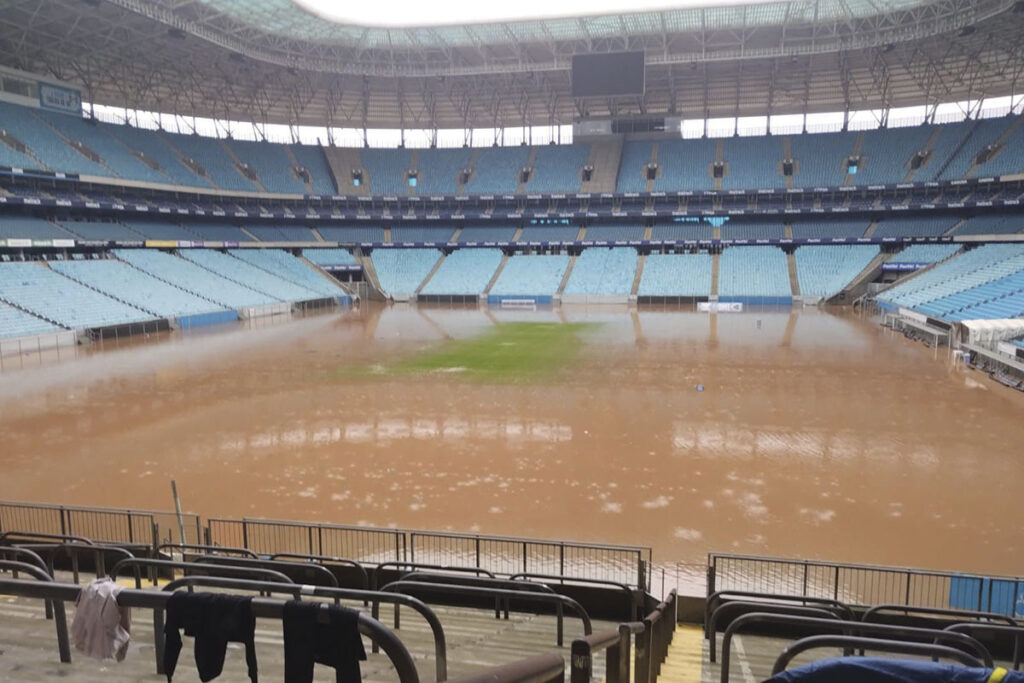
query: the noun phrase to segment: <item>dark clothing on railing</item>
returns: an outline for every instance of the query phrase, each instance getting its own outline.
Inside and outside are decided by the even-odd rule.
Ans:
[[[314,663],[319,663],[335,668],[337,683],[353,683],[361,680],[359,661],[367,659],[358,628],[359,611],[321,603],[290,601],[283,606],[283,621],[285,660],[285,683],[312,683]]]
[[[951,683],[1024,683],[1024,673],[1002,669],[975,668],[941,663],[873,658],[849,657],[823,660],[782,672],[769,679],[765,683],[933,683],[938,682]]]
[[[239,642],[245,645],[248,673],[251,683],[258,683],[257,665],[254,640],[255,624],[251,598],[211,593],[189,593],[179,592],[172,595],[166,603],[167,620],[164,629],[166,640],[164,663],[167,679],[171,681],[182,645],[179,629],[184,629],[185,635],[195,638],[194,653],[200,678],[204,683],[218,677],[222,672],[228,642]]]

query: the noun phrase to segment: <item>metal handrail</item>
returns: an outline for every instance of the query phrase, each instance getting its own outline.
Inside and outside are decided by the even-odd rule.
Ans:
[[[58,543],[29,543],[19,544],[17,547],[40,551],[54,551],[47,554],[48,568],[52,576],[54,572],[54,557],[58,551],[66,552],[71,560],[72,565],[73,579],[75,583],[80,583],[79,556],[80,552],[89,552],[94,554],[94,569],[96,577],[99,578],[105,575],[105,553],[120,555],[122,559],[133,558],[134,554],[123,547],[117,545],[95,544],[88,544],[62,542]]]
[[[630,602],[630,610],[636,609],[636,618],[641,618],[643,608],[639,596],[642,592],[624,583],[602,579],[589,579],[585,578],[527,572],[520,572],[509,576],[510,579],[515,580],[522,578],[527,579],[536,579],[575,583],[607,586],[619,588],[626,593]],[[634,614],[630,614],[629,618],[633,618]]]
[[[1021,662],[1021,642],[1024,635],[1024,627],[1014,627],[982,622],[966,622],[947,626],[942,630],[952,632],[966,632],[981,631],[996,634],[1012,634],[1014,641],[1012,664],[1014,670],[1019,670]]]
[[[379,620],[379,603],[386,602],[395,605],[395,609],[402,604],[412,608],[421,614],[431,629],[435,648],[435,667],[438,682],[447,680],[447,654],[446,639],[442,625],[435,612],[417,598],[399,593],[315,586],[304,586],[293,584],[284,584],[246,579],[234,579],[219,577],[191,576],[173,580],[163,587],[163,591],[173,591],[185,585],[191,591],[192,586],[231,588],[255,590],[266,593],[283,593],[292,595],[297,599],[308,596],[333,598],[336,605],[341,598],[373,602],[372,613],[373,618]]]
[[[319,564],[306,562],[292,562],[211,555],[203,555],[189,561],[206,564],[215,564],[221,566],[230,566],[274,569],[284,574],[284,570],[300,569],[322,578],[326,581],[326,585],[330,587],[339,587],[337,577],[325,567]]]
[[[449,583],[453,585],[462,585],[497,588],[508,588],[512,590],[525,589],[527,593],[531,591],[552,594],[558,593],[548,585],[526,581],[520,581],[483,577],[467,577],[448,574],[414,571],[400,576],[399,581],[409,581],[435,583]],[[495,619],[500,618],[502,599],[496,597],[495,606]],[[505,598],[505,618],[509,619],[509,600]]]
[[[395,667],[401,683],[420,683],[413,659],[405,646],[395,634],[370,616],[360,613],[358,625],[360,633],[378,642]],[[12,580],[0,580],[0,592],[25,597],[70,602],[75,601],[80,593],[81,586],[50,582]],[[124,589],[117,596],[118,606],[158,610],[162,612],[171,593],[160,591]],[[251,604],[253,615],[258,618],[282,619],[284,601],[254,597]]]
[[[995,621],[1002,622],[1010,626],[1018,626],[1017,622],[1011,617],[997,613],[978,611],[925,607],[890,604],[881,604],[870,607],[861,617],[861,621],[870,622],[879,615],[886,611],[902,612],[906,616],[913,614],[919,614],[929,616],[945,616],[960,620],[968,619],[980,621]]]
[[[69,663],[71,660],[70,643],[68,635],[66,613],[64,604],[61,600],[46,599],[45,603],[48,614],[52,609],[57,636],[59,657],[62,663]],[[7,560],[0,560],[0,570],[21,571],[34,577],[37,582],[26,582],[20,579],[0,579],[0,584],[11,582],[33,584],[40,582],[53,584],[54,580],[45,569],[23,562]],[[3,594],[8,592],[0,590]]]
[[[172,542],[159,545],[156,549],[158,553],[164,550],[168,549],[172,550],[177,549],[186,550],[207,551],[208,554],[217,553],[222,553],[238,555],[255,559],[259,559],[259,555],[250,549],[223,546],[200,544],[174,543]]]
[[[660,674],[661,666],[673,637],[677,621],[677,592],[674,588],[665,599],[643,619],[644,637],[638,638],[634,666],[636,680],[641,683],[641,675],[645,676],[642,683],[654,683]]]
[[[704,608],[704,623],[707,627],[710,616],[719,605],[732,598],[744,598],[743,602],[754,602],[746,598],[755,598],[760,600],[778,602],[799,602],[806,606],[821,605],[835,608],[843,613],[843,616],[849,620],[854,620],[855,616],[851,608],[843,602],[834,599],[786,594],[780,594],[746,591],[722,590],[708,594]],[[708,637],[709,633],[706,629],[705,636]]]
[[[583,623],[585,635],[590,635],[592,631],[592,624],[588,613],[578,602],[569,597],[556,594],[526,592],[505,589],[464,586],[406,581],[395,581],[381,588],[382,592],[403,592],[411,590],[416,591],[424,590],[428,592],[443,593],[468,596],[513,598],[521,601],[546,603],[566,606],[573,610],[580,618]],[[557,644],[560,648],[563,644],[563,631],[561,621],[558,622]]]
[[[889,635],[903,637],[939,638],[964,646],[981,659],[986,666],[992,668],[992,657],[988,650],[976,639],[966,636],[962,638],[949,638],[948,635],[964,635],[949,633],[942,637],[944,632],[936,629],[865,623],[854,621],[842,621],[766,613],[748,613],[733,620],[726,629],[722,644],[721,670],[721,683],[728,683],[729,677],[732,638],[743,627],[754,622],[768,622],[775,624],[809,627],[816,627],[822,630],[840,630],[845,635]]]
[[[482,671],[456,680],[451,683],[552,683],[564,681],[565,661],[559,654],[549,653],[523,659]]]
[[[959,649],[935,644],[849,636],[826,636],[820,635],[801,639],[783,651],[778,657],[773,665],[772,676],[777,675],[788,666],[789,662],[799,654],[808,650],[823,648],[852,648],[901,654],[947,658],[968,666],[982,668],[982,662]]]
[[[362,589],[369,589],[369,575],[363,564],[356,560],[347,558],[321,555],[310,555],[295,553],[277,553],[271,555],[269,559],[273,561],[297,559],[318,563],[323,565],[334,564],[353,567],[361,574],[362,580]]]
[[[41,556],[29,548],[21,546],[0,546],[0,559],[6,559],[5,554],[11,554],[16,558],[21,555],[33,561],[31,563],[37,566],[51,575],[50,570],[46,563]]]
[[[43,539],[56,540],[67,542],[75,542],[82,543],[86,545],[95,545],[93,540],[85,537],[72,535],[29,532],[25,532],[16,530],[12,530],[0,534],[0,545],[6,545],[12,537],[16,539],[20,539],[25,542],[30,542]]]
[[[294,581],[284,574],[275,570],[199,563],[145,558],[132,558],[120,560],[112,567],[109,573],[110,578],[116,578],[120,570],[127,568],[133,568],[136,581],[136,589],[141,589],[141,568],[158,569],[178,569],[188,571],[199,571],[216,576],[232,576],[246,578],[268,578],[275,582],[286,583],[294,583]],[[156,585],[156,578],[154,574],[154,585]]]
[[[739,611],[740,615],[748,613],[769,613],[818,618],[831,619],[842,621],[841,617],[823,607],[812,607],[796,606],[758,602],[729,601],[721,605],[713,612],[708,626],[709,632],[709,662],[716,662],[717,636],[718,624],[722,614],[732,611]]]
[[[371,578],[371,590],[377,590],[379,583],[379,575],[384,568],[393,568],[400,571],[402,567],[409,567],[415,569],[427,569],[457,573],[473,573],[479,576],[482,574],[490,578],[496,578],[495,574],[489,570],[477,567],[442,565],[422,563],[418,563],[409,561],[387,561],[378,564],[374,569]]]

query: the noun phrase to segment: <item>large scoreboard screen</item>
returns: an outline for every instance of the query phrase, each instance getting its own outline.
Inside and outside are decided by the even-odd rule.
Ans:
[[[572,95],[577,98],[594,97],[641,96],[644,92],[644,53],[641,51],[574,55],[572,59],[571,76]]]

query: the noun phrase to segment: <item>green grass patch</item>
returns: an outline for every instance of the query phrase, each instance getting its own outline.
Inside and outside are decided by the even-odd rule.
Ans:
[[[573,323],[569,324],[519,322],[499,324],[482,336],[467,340],[450,341],[437,348],[385,367],[381,375],[401,375],[445,374],[488,383],[528,383],[550,378],[560,372],[574,358],[582,344],[578,333],[592,324],[586,323]]]

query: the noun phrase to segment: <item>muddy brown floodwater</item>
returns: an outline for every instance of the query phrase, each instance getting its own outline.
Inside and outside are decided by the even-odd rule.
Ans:
[[[572,309],[520,312],[395,307],[322,315],[251,329],[216,330],[79,353],[73,359],[12,369],[8,358],[0,382],[0,499],[170,509],[169,479],[176,478],[186,508],[206,516],[249,516],[479,532],[651,545],[657,562],[702,562],[708,550],[1015,574],[1024,534],[1013,510],[1024,482],[1024,459],[1018,449],[1024,429],[1024,399],[978,373],[951,368],[945,354],[892,335],[872,320],[846,312],[794,310],[712,315],[681,311]],[[582,350],[565,375],[529,385],[485,385],[447,373],[418,377],[377,377],[336,371],[340,366],[378,364],[483,332],[500,320],[591,321]]]

